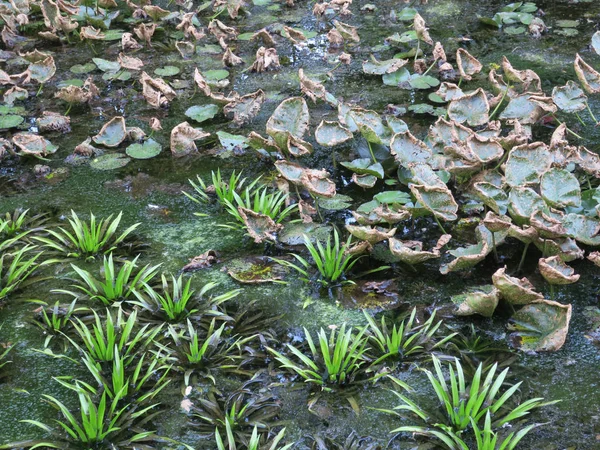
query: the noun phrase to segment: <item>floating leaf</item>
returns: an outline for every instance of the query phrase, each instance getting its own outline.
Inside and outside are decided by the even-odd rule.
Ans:
[[[598,234],[600,231],[600,221],[580,214],[570,213],[565,216],[562,222],[564,227],[567,231],[568,235],[578,241],[587,245],[596,246],[600,245],[600,237]]]
[[[453,221],[457,220],[458,205],[455,200],[451,192],[447,187],[416,185],[411,185],[410,187],[411,191],[421,205],[437,217],[447,221]]]
[[[519,279],[506,274],[506,267],[503,268],[499,269],[493,274],[492,278],[494,286],[497,288],[502,298],[512,304],[517,305],[522,305],[531,303],[535,301],[543,299],[543,295],[535,291],[534,287],[526,277]]]
[[[318,241],[325,242],[331,234],[332,226],[315,223],[286,223],[284,229],[279,234],[279,242],[292,246],[301,245],[305,242],[304,237],[307,236],[313,243]]]
[[[97,66],[94,63],[90,62],[82,65],[81,64],[77,64],[71,67],[70,71],[75,74],[86,74],[95,70]]]
[[[575,71],[578,78],[581,83],[586,91],[591,94],[600,93],[600,74],[589,65],[581,58],[579,54],[576,54],[574,65]]]
[[[508,210],[513,220],[519,224],[528,223],[531,215],[538,210],[543,211],[548,208],[542,198],[533,189],[526,187],[514,187],[509,193],[509,205]]]
[[[91,160],[90,161],[90,166],[95,169],[100,170],[112,170],[120,168],[124,166],[130,162],[131,158],[121,154],[117,153],[107,153]]]
[[[178,74],[181,72],[180,71],[179,67],[173,66],[163,66],[165,67],[155,69],[153,74],[163,77],[173,76]]]
[[[370,175],[375,176],[380,179],[384,179],[384,171],[382,165],[379,163],[372,164],[372,159],[368,158],[360,158],[354,160],[350,162],[341,162],[340,164],[350,170],[360,175]]]
[[[110,147],[116,147],[124,141],[127,135],[124,116],[117,116],[113,118],[103,126],[98,134],[92,138],[95,143]]]
[[[121,67],[119,63],[115,61],[110,61],[100,58],[92,58],[92,60],[101,71],[106,72],[110,72],[115,73],[119,71]]]
[[[241,126],[250,122],[259,112],[266,98],[262,89],[254,92],[235,99],[224,106],[223,111],[226,117],[231,118],[236,125]]]
[[[210,134],[190,126],[188,122],[184,122],[179,124],[171,130],[170,142],[170,146],[172,154],[177,157],[186,155],[197,152],[197,147],[194,141],[200,139],[210,136]]]
[[[206,79],[206,80],[213,81],[219,81],[228,78],[229,74],[230,73],[226,70],[222,69],[218,69],[214,70],[208,70],[204,72],[203,73],[203,74]]]
[[[390,147],[391,153],[399,164],[408,167],[412,164],[419,163],[430,163],[433,155],[431,149],[424,143],[408,132],[395,134],[391,142]]]
[[[217,115],[219,111],[219,106],[212,104],[208,104],[206,105],[199,105],[193,106],[189,108],[185,111],[185,115],[195,121],[200,123],[213,118]]]
[[[143,144],[135,143],[127,147],[126,150],[127,155],[135,159],[149,159],[154,157],[158,155],[162,150],[162,146],[158,143],[152,139],[147,139]]]
[[[243,220],[247,233],[253,238],[255,243],[259,244],[265,241],[271,242],[275,242],[277,238],[277,234],[283,227],[283,225],[275,223],[269,216],[244,208],[238,206],[238,211]]]
[[[374,199],[378,202],[384,204],[405,204],[410,202],[411,198],[409,194],[405,192],[401,191],[385,191],[379,193],[374,196]]]
[[[472,126],[477,126],[486,124],[489,120],[489,104],[486,95],[482,88],[479,88],[471,93],[452,99],[448,107],[448,117],[458,123],[462,123],[466,122]]]
[[[542,300],[526,305],[512,316],[508,329],[513,332],[509,337],[515,346],[526,351],[557,351],[564,345],[568,331],[572,309],[571,305],[564,305],[552,301]]]
[[[0,115],[0,129],[7,129],[17,127],[24,122],[25,118],[19,115]]]
[[[241,283],[246,284],[255,284],[282,281],[288,270],[282,265],[277,263],[270,258],[262,256],[252,256],[254,257],[238,258],[234,259],[228,262],[227,267],[227,272],[232,278]]]
[[[15,145],[20,149],[20,154],[38,156],[44,157],[57,151],[58,147],[54,145],[48,140],[36,134],[23,132],[13,135],[12,140]]]
[[[396,228],[388,229],[384,229],[379,227],[363,226],[350,225],[346,225],[346,228],[351,235],[362,241],[368,241],[371,245],[393,237],[396,231]]]
[[[332,147],[345,142],[353,138],[353,135],[351,131],[341,125],[336,121],[327,121],[323,120],[316,129],[315,136],[316,141],[321,145],[327,147]]]
[[[290,136],[301,140],[308,129],[309,119],[309,114],[308,107],[305,100],[301,97],[293,97],[285,100],[277,107],[267,122],[266,127],[267,132],[277,143],[280,148],[287,148],[288,137]]]
[[[240,150],[244,149],[248,147],[248,139],[244,136],[231,134],[224,131],[219,131],[216,133],[222,146],[227,150]]]
[[[564,208],[568,206],[579,207],[581,204],[581,191],[579,182],[575,176],[566,170],[557,168],[552,168],[543,174],[540,185],[541,195],[550,206],[557,208]]]
[[[423,243],[420,241],[403,241],[393,238],[389,238],[389,248],[391,253],[401,261],[407,264],[413,265],[422,263],[428,260],[440,257],[440,249],[450,241],[451,235],[446,235],[441,236],[432,251],[423,251]]]
[[[579,280],[580,275],[575,273],[574,269],[565,264],[558,256],[552,256],[547,258],[540,258],[538,265],[540,272],[548,283],[558,285],[571,284]]]
[[[331,198],[319,198],[317,202],[320,208],[337,211],[347,209],[352,205],[353,199],[346,195],[341,194],[337,194]]]
[[[387,74],[395,72],[408,63],[408,60],[404,59],[397,59],[395,58],[383,61],[378,61],[372,54],[369,61],[364,61],[362,66],[365,73],[375,75],[380,75]]]
[[[456,58],[457,64],[460,74],[462,78],[468,81],[472,79],[472,75],[479,73],[483,67],[481,63],[473,56],[468,52],[462,48],[459,48],[456,53]]]
[[[440,83],[438,79],[428,75],[413,74],[409,81],[410,86],[415,89],[428,89],[439,86]]]
[[[538,184],[542,175],[549,170],[553,160],[552,155],[545,144],[536,143],[538,144],[524,145],[515,147],[510,151],[505,170],[506,180],[507,184],[514,187],[521,187],[525,185]]]
[[[587,97],[579,86],[570,79],[565,86],[555,87],[552,92],[552,99],[558,108],[568,113],[574,113],[582,110],[586,108]]]
[[[493,314],[499,302],[499,291],[492,285],[488,285],[471,288],[468,292],[455,296],[450,299],[457,305],[456,315],[464,316],[469,315],[478,314],[484,317],[492,317]]]

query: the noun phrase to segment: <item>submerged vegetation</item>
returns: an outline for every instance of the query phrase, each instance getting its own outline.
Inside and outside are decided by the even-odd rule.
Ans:
[[[574,447],[562,427],[541,426],[567,413],[555,406],[573,385],[560,386],[578,364],[592,364],[598,330],[583,334],[581,309],[596,311],[594,281],[600,257],[600,159],[596,149],[600,84],[600,35],[594,14],[600,10],[570,5],[564,19],[550,2],[477,2],[476,15],[471,0],[394,3],[227,1],[194,2],[21,0],[1,3],[0,95],[0,399],[16,398],[16,409],[0,407],[0,419],[7,424],[0,448],[204,448],[258,450],[403,448],[415,439],[432,448],[494,450],[555,446]],[[568,338],[587,357],[573,360]],[[581,424],[571,410],[569,424]],[[595,416],[584,418],[595,431]],[[563,351],[554,360],[543,353]],[[549,376],[549,364],[561,367]]]

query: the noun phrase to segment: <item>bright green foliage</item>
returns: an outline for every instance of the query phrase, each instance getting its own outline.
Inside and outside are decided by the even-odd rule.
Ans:
[[[458,359],[448,365],[449,384],[446,380],[440,361],[433,355],[435,374],[425,369],[425,371],[434,390],[443,407],[441,414],[427,412],[418,405],[401,394],[394,392],[403,403],[392,410],[380,410],[385,412],[401,416],[400,411],[408,411],[426,424],[425,426],[403,426],[391,431],[392,433],[405,432],[417,433],[441,441],[450,450],[470,450],[462,440],[469,436],[470,427],[478,427],[485,421],[483,429],[474,428],[475,438],[483,443],[490,441],[489,445],[477,448],[487,450],[496,449],[495,445],[489,446],[493,441],[492,430],[501,429],[508,424],[515,426],[518,420],[529,414],[533,410],[556,402],[543,402],[541,398],[533,398],[513,407],[508,403],[520,387],[521,381],[499,394],[507,374],[508,368],[497,375],[497,365],[492,366],[484,377],[482,363],[468,384],[461,365]],[[529,427],[503,441],[505,446],[498,449],[512,449],[516,444],[532,427]]]
[[[375,321],[365,310],[363,312],[369,324],[371,334],[370,341],[373,345],[373,349],[380,356],[371,364],[375,365],[389,359],[405,360],[409,359],[413,359],[435,349],[439,349],[457,334],[453,333],[436,342],[435,335],[442,323],[442,321],[435,322],[435,311],[426,322],[421,325],[415,325],[416,311],[414,307],[408,320],[403,320],[400,324],[394,323],[391,330],[386,322],[385,316],[381,317],[380,327]]]
[[[44,394],[44,399],[61,413],[63,420],[53,420],[59,427],[55,428],[35,420],[22,420],[43,429],[55,439],[19,443],[18,446],[35,448],[46,447],[61,449],[92,448],[133,448],[135,443],[157,440],[153,431],[139,431],[138,422],[145,422],[157,413],[147,414],[159,404],[154,404],[141,409],[125,401],[121,391],[111,400],[105,391],[99,397],[94,389],[90,386],[81,382],[72,385],[57,379],[60,383],[76,392],[79,400],[79,417],[71,412],[63,403],[54,397]],[[8,444],[0,448],[10,448],[12,444]]]
[[[122,217],[122,211],[113,220],[112,215],[104,219],[96,220],[95,216],[91,213],[89,223],[85,221],[81,221],[75,212],[71,211],[71,216],[68,220],[71,230],[59,226],[58,231],[50,229],[47,230],[51,237],[50,238],[40,237],[35,238],[49,248],[69,257],[84,257],[88,259],[94,258],[98,254],[107,254],[118,248],[118,247],[140,224],[138,223],[131,226],[120,234],[117,234],[117,229]]]
[[[39,318],[33,322],[36,326],[40,327],[47,336],[45,340],[44,347],[48,347],[49,343],[54,337],[61,336],[72,327],[72,318],[76,312],[84,310],[86,308],[76,308],[77,299],[74,299],[66,308],[61,306],[59,300],[50,308],[48,303],[40,300],[31,300],[30,302],[41,305]]]
[[[139,255],[132,261],[125,261],[118,271],[116,270],[112,253],[107,257],[103,258],[104,280],[97,280],[91,273],[72,264],[72,267],[80,278],[82,282],[72,286],[92,300],[100,300],[104,305],[109,306],[115,303],[133,298],[135,290],[141,288],[152,280],[158,271],[159,265],[154,266],[146,265],[138,271],[134,272]],[[78,297],[79,293],[61,290],[57,290],[53,292],[62,292]]]
[[[40,265],[50,264],[52,261],[48,260],[40,264],[37,261],[42,254],[41,252],[31,255],[36,246],[28,245],[11,253],[3,253],[0,257],[0,302],[3,300],[25,282]]]
[[[334,237],[333,242],[329,236],[324,247],[319,240],[315,246],[307,236],[304,237],[304,243],[311,255],[318,272],[318,276],[317,281],[326,286],[334,285],[354,282],[345,279],[346,273],[351,270],[354,265],[358,260],[358,257],[348,252],[351,242],[351,237],[347,242],[341,245],[338,233],[334,228]],[[301,256],[296,254],[292,254],[301,265],[295,264],[288,261],[277,259],[278,263],[295,270],[302,275],[302,280],[306,282],[311,282],[311,278],[309,270],[312,266],[310,262]],[[384,268],[380,268],[373,271],[381,270]]]
[[[298,205],[294,204],[285,207],[285,202],[289,194],[280,191],[269,193],[269,187],[264,187],[253,190],[248,186],[240,196],[237,192],[233,192],[233,201],[225,200],[224,203],[225,209],[238,223],[234,225],[227,225],[225,226],[236,228],[245,228],[245,221],[237,208],[244,208],[267,216],[277,223],[280,223],[297,209]]]
[[[17,236],[22,237],[29,233],[44,230],[43,225],[48,219],[47,215],[41,214],[32,216],[28,216],[29,209],[22,211],[18,209],[11,214],[7,212],[3,218],[0,218],[0,234],[4,239],[8,238],[12,238]]]
[[[317,346],[308,331],[304,329],[307,342],[310,349],[310,354],[306,354],[292,345],[286,344],[292,356],[288,357],[268,347],[269,352],[273,354],[280,363],[280,367],[288,369],[298,374],[308,383],[314,383],[329,391],[334,388],[349,385],[356,381],[359,376],[365,374],[366,370],[363,366],[366,361],[365,355],[367,351],[368,338],[365,334],[366,328],[362,329],[354,336],[352,327],[346,328],[345,322],[339,330],[332,329],[328,339],[322,327],[317,334],[318,338]]]
[[[234,193],[239,192],[246,183],[247,178],[241,178],[242,172],[237,173],[233,171],[228,181],[222,178],[220,169],[215,172],[211,170],[212,186],[207,186],[205,182],[197,175],[197,184],[191,180],[188,181],[194,189],[199,198],[184,192],[183,192],[188,198],[197,203],[208,203],[210,200],[209,192],[214,189],[217,201],[220,205],[225,206],[227,202],[234,203]],[[247,185],[247,189],[253,190],[259,182],[260,176]]]
[[[255,428],[258,428],[258,434],[263,434],[278,423],[272,421],[279,414],[281,407],[279,400],[273,395],[268,392],[254,393],[251,385],[259,383],[257,379],[253,379],[243,384],[241,388],[226,397],[218,395],[211,391],[204,398],[200,398],[197,403],[192,409],[193,417],[199,419],[195,425],[200,433],[212,436],[216,428],[219,433],[226,432],[230,446],[233,442],[237,445],[242,444],[248,449]]]
[[[188,318],[186,328],[180,332],[173,325],[169,325],[168,333],[174,345],[168,346],[158,343],[158,347],[168,356],[168,360],[177,365],[178,369],[184,372],[185,385],[189,385],[190,376],[197,371],[203,372],[204,376],[217,383],[209,371],[213,369],[231,371],[239,373],[247,373],[239,370],[240,364],[246,359],[242,354],[244,345],[253,340],[256,335],[236,339],[223,336],[226,323],[217,328],[215,318],[211,322],[209,328],[203,332],[199,332]]]
[[[145,282],[142,290],[134,292],[138,300],[129,302],[138,306],[160,320],[172,323],[180,323],[185,319],[195,314],[201,312],[198,307],[200,302],[204,300],[204,295],[216,287],[217,283],[208,283],[203,286],[201,290],[197,293],[191,288],[191,277],[184,283],[181,275],[177,278],[173,277],[170,284],[164,274],[161,274],[162,288],[158,291]],[[237,296],[242,291],[235,289],[218,296],[205,300],[207,310]],[[216,313],[211,310],[211,314]]]
[[[150,327],[148,323],[136,332],[133,332],[137,322],[137,314],[135,310],[125,319],[123,310],[119,308],[115,319],[108,309],[104,322],[94,310],[95,323],[89,326],[78,318],[73,323],[77,336],[82,342],[83,347],[70,338],[70,342],[84,355],[99,363],[112,363],[117,354],[124,358],[124,365],[130,365],[137,352],[149,347],[155,340],[162,327]]]
[[[261,436],[258,432],[258,427],[254,426],[250,439],[247,446],[239,447],[240,449],[253,450],[286,450],[292,447],[295,444],[291,443],[283,446],[278,446],[279,442],[285,437],[285,427],[273,438],[273,440],[265,444],[261,445]],[[231,427],[230,422],[227,420],[225,424],[226,428],[226,441],[224,442],[217,427],[215,430],[215,438],[217,446],[217,450],[238,450],[238,446],[236,443]]]

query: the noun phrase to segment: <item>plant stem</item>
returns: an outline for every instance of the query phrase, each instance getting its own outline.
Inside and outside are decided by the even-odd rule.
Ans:
[[[594,115],[590,107],[588,102],[586,101],[585,103],[588,111],[595,123],[598,124],[598,121]]]
[[[495,236],[495,232],[491,232],[492,237],[493,251],[496,263],[499,263],[499,259],[497,251]]]
[[[429,72],[434,66],[437,62],[437,60],[436,58],[433,62],[428,68],[422,75],[424,76],[428,74]]]
[[[36,96],[37,98],[40,94],[43,88],[44,84],[45,83],[40,83],[40,85],[37,92],[36,91]]]
[[[581,124],[585,127],[586,125],[584,121],[582,119],[576,111],[575,114]]]
[[[320,220],[322,223],[324,222],[320,209],[317,199],[312,193],[309,193],[313,200],[315,205],[316,210]]]
[[[566,131],[570,133],[574,136],[578,138],[583,140],[584,138],[573,131],[569,128],[567,126]],[[562,125],[562,123],[553,113],[552,116],[559,124],[560,125]]]
[[[551,300],[555,301],[555,292],[554,285],[552,284],[550,284],[550,290]]]
[[[66,115],[64,116],[68,115],[73,105],[73,103],[69,103],[68,105],[68,109],[66,111],[64,115]]]
[[[434,217],[439,227],[443,234],[448,234],[445,230],[440,221],[439,220],[439,219],[434,213]]]
[[[489,117],[489,121],[491,121],[504,101],[507,95],[510,86],[507,86],[502,97]]]
[[[417,42],[417,48],[415,54],[414,61],[412,62],[416,62],[417,59],[419,54],[420,46],[420,39],[418,39]]]
[[[367,139],[368,148],[374,163],[377,163],[377,159],[376,159],[371,146],[371,144]]]
[[[526,256],[528,248],[530,244],[531,243],[527,243],[524,248],[517,271],[517,273],[520,273],[522,269]]]

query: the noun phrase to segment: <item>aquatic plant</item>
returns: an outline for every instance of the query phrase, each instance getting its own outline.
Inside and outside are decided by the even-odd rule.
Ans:
[[[137,311],[132,311],[126,319],[124,312],[120,307],[115,316],[110,310],[106,310],[106,316],[104,320],[93,310],[94,323],[88,325],[78,318],[73,321],[76,337],[82,342],[82,346],[72,338],[67,338],[84,357],[89,357],[100,364],[113,363],[117,354],[122,357],[125,365],[129,366],[133,361],[138,353],[152,345],[156,344],[158,334],[161,330],[161,326],[150,327],[149,323],[135,331],[137,323]]]
[[[27,280],[39,266],[49,264],[53,261],[47,260],[39,264],[38,260],[42,254],[42,252],[32,254],[37,247],[32,245],[27,245],[11,253],[5,251],[0,257],[0,304],[9,295],[23,285]]]
[[[240,196],[237,192],[233,192],[233,201],[224,200],[225,211],[231,215],[238,223],[237,224],[223,225],[235,228],[242,228],[246,227],[246,222],[242,214],[240,213],[239,208],[249,210],[255,213],[265,215],[277,223],[280,223],[297,209],[297,204],[292,204],[286,207],[285,204],[288,194],[280,191],[276,192],[269,192],[269,187],[265,186],[253,190],[247,187]]]
[[[242,178],[242,171],[237,173],[233,170],[228,181],[222,178],[220,169],[217,169],[217,172],[211,171],[211,175],[212,185],[207,185],[198,174],[196,184],[193,180],[188,180],[190,184],[199,198],[189,194],[184,191],[183,193],[191,200],[197,203],[206,203],[210,201],[210,195],[214,193],[218,204],[225,206],[227,202],[234,203],[235,199],[234,193],[239,192],[244,186],[252,192],[261,179],[257,177],[248,184],[246,177]]]
[[[377,359],[371,364],[376,365],[389,359],[403,361],[412,360],[442,347],[455,337],[456,333],[452,333],[439,340],[435,339],[436,333],[442,324],[442,320],[435,322],[435,310],[427,321],[420,325],[415,324],[417,309],[413,308],[409,318],[399,323],[395,320],[391,329],[386,321],[385,314],[381,318],[379,326],[372,316],[365,311],[363,313],[369,324],[369,341],[372,345],[371,353],[377,352]]]
[[[50,249],[69,257],[92,259],[99,254],[108,254],[117,249],[124,241],[140,224],[134,224],[118,235],[117,230],[122,217],[122,211],[115,218],[111,215],[106,218],[98,220],[91,213],[89,222],[81,220],[73,210],[68,221],[70,228],[60,227],[56,230],[48,229],[49,237],[34,237]]]
[[[3,239],[16,237],[18,235],[28,234],[45,230],[44,226],[49,220],[48,216],[45,214],[28,215],[30,209],[24,210],[17,209],[12,213],[7,212],[4,217],[5,218],[0,217],[0,235]]]
[[[68,409],[61,401],[50,395],[43,394],[44,400],[61,413],[63,420],[52,419],[58,427],[53,427],[39,421],[27,419],[22,421],[40,428],[50,435],[50,439],[9,444],[0,447],[6,449],[16,446],[27,448],[47,447],[61,449],[95,448],[99,449],[122,448],[135,448],[143,442],[151,442],[158,439],[153,431],[144,431],[141,427],[159,412],[150,412],[159,405],[155,404],[140,409],[134,404],[124,401],[123,392],[118,393],[111,400],[105,390],[98,398],[97,392],[89,385],[79,382],[70,384],[56,380],[76,392],[79,402],[79,417]]]
[[[313,276],[308,271],[314,266],[308,260],[297,254],[290,254],[301,264],[299,265],[292,262],[280,259],[274,259],[279,263],[296,271],[302,276],[300,279],[306,282],[310,282],[314,279],[324,286],[331,286],[348,283],[353,283],[353,281],[345,279],[346,273],[351,270],[358,260],[358,256],[348,252],[351,244],[351,237],[346,243],[341,244],[337,230],[334,229],[334,238],[332,243],[331,236],[328,236],[325,248],[319,240],[315,246],[307,236],[304,237],[304,243],[312,258],[318,272]],[[380,268],[373,271],[383,270]]]
[[[378,410],[403,417],[405,411],[410,413],[425,424],[417,426],[402,426],[392,430],[393,433],[410,432],[441,441],[446,447],[452,450],[470,449],[459,442],[468,437],[471,426],[479,426],[490,417],[490,426],[484,425],[477,435],[483,442],[489,440],[491,431],[507,426],[515,427],[521,419],[540,407],[557,403],[557,401],[543,402],[543,398],[533,398],[516,405],[511,405],[522,382],[515,384],[499,395],[509,369],[497,374],[497,364],[490,367],[485,374],[481,363],[471,380],[467,381],[462,367],[458,359],[448,365],[449,386],[443,372],[440,360],[433,356],[435,375],[428,370],[424,370],[442,406],[442,411],[429,412],[403,395],[393,391],[403,403],[392,410]],[[517,435],[505,441],[508,446]],[[527,433],[530,429],[524,428]]]
[[[332,437],[310,436],[310,438],[313,442],[311,448],[313,450],[378,450],[382,447],[379,443],[373,442],[373,440],[369,438],[359,436],[354,430],[345,438],[341,438],[337,439]]]
[[[316,346],[308,330],[304,329],[306,340],[309,347],[310,353],[305,353],[288,343],[287,348],[290,353],[289,357],[269,347],[268,351],[273,354],[279,363],[281,368],[288,369],[301,377],[306,382],[320,386],[322,390],[331,391],[337,388],[348,386],[359,381],[363,381],[367,378],[365,367],[368,338],[365,334],[366,328],[361,329],[355,335],[352,327],[347,328],[345,323],[338,329],[333,327],[328,338],[322,327],[317,334],[318,341]]]
[[[259,450],[263,449],[268,450],[286,450],[292,447],[294,443],[286,444],[288,445],[279,446],[280,441],[285,437],[285,427],[272,439],[265,443],[261,443],[262,435],[258,433],[258,427],[254,426],[253,430],[247,445],[243,447],[247,450]],[[217,450],[237,450],[238,446],[236,443],[235,437],[232,431],[232,427],[229,421],[225,421],[226,432],[225,437],[226,441],[224,442],[218,429],[215,430],[215,438],[217,446]]]
[[[125,261],[117,272],[113,259],[113,255],[111,252],[108,257],[103,256],[103,280],[98,280],[89,272],[80,268],[72,263],[71,266],[81,280],[78,284],[72,285],[77,291],[79,291],[92,301],[98,300],[107,306],[134,298],[135,291],[144,287],[152,280],[158,271],[159,265],[151,266],[148,264],[135,272],[137,262],[139,255],[132,261]],[[81,297],[78,292],[59,289],[52,292],[66,293],[76,297]]]
[[[202,287],[198,293],[191,288],[191,277],[184,283],[182,276],[177,277],[171,276],[171,282],[169,282],[163,273],[161,276],[162,284],[159,290],[144,282],[142,288],[133,292],[138,300],[131,300],[130,303],[140,307],[142,311],[147,312],[153,317],[166,322],[179,323],[193,315],[208,313],[209,317],[217,314],[214,308],[220,304],[236,297],[241,292],[238,288],[217,296],[205,298],[205,295],[218,286],[218,283],[209,282]]]
[[[268,392],[255,393],[251,387],[258,383],[257,378],[246,382],[238,389],[228,396],[216,395],[211,391],[204,398],[200,398],[192,408],[192,417],[196,420],[191,424],[204,435],[211,436],[215,431],[229,435],[234,439],[227,439],[231,442],[241,443],[247,447],[254,433],[254,429],[258,427],[258,433],[263,434],[278,424],[272,420],[279,414],[281,407],[280,403],[275,396]]]
[[[14,344],[8,343],[1,343],[0,348],[0,380],[3,376],[3,370],[2,370],[6,365],[11,363],[13,361],[9,361],[7,357],[8,357],[8,353],[11,351],[14,346]],[[0,324],[0,331],[1,331],[5,323],[1,323],[3,324]]]
[[[171,339],[172,345],[156,343],[157,347],[166,355],[168,361],[174,364],[177,369],[184,373],[184,381],[186,385],[190,385],[190,378],[193,373],[200,373],[216,384],[216,380],[211,372],[215,370],[228,371],[248,375],[248,372],[243,371],[240,366],[248,361],[243,352],[245,344],[253,340],[256,336],[233,338],[223,336],[226,323],[217,328],[215,319],[211,320],[208,330],[199,332],[188,318],[187,325],[182,331],[178,331],[173,325],[169,325],[168,335]]]
[[[44,347],[48,347],[50,341],[56,337],[64,337],[72,328],[72,320],[75,313],[87,310],[87,308],[76,308],[77,299],[74,299],[69,305],[62,305],[60,301],[56,301],[53,306],[42,300],[29,300],[32,303],[41,305],[35,319],[31,322],[36,326],[40,328],[46,336],[44,343]]]

